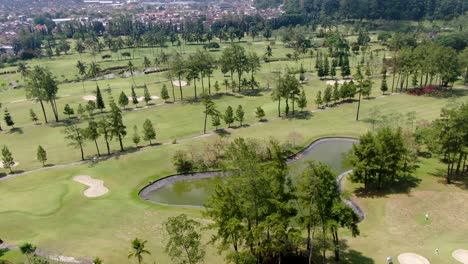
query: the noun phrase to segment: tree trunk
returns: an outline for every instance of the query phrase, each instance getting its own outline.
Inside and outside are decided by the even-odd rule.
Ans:
[[[99,157],[100,155],[100,153],[97,141],[96,139],[94,140],[98,155]]]
[[[59,122],[58,112],[55,101],[53,98],[50,102],[50,103],[54,116],[56,122]]]
[[[107,137],[106,135],[105,139],[107,151],[107,154],[110,155],[110,149],[109,142]]]
[[[49,123],[48,122],[45,110],[43,103],[43,101],[41,100],[39,100],[41,107],[44,117],[45,123]]]
[[[82,144],[79,144],[81,153],[81,160],[84,160],[84,153]]]
[[[119,133],[118,137],[121,150],[122,151],[124,151],[122,140],[122,138],[120,134]]]
[[[173,82],[173,80],[171,77],[170,80],[172,89],[173,101],[174,103],[176,101],[175,96],[175,90]]]
[[[358,102],[358,106],[357,110],[356,121],[360,120],[359,119],[360,106],[361,102],[361,92],[362,88],[360,88]]]
[[[323,238],[322,247],[322,263],[325,264],[326,262],[326,243],[325,239],[326,229],[324,221],[322,221],[322,233],[323,237],[322,240]]]
[[[281,116],[280,106],[281,98],[278,98],[278,117],[282,117]]]
[[[451,184],[450,171],[450,154],[448,154],[447,157],[447,171],[446,182],[447,184]]]
[[[197,88],[196,84],[197,82],[196,78],[193,79],[194,87],[194,92],[195,98],[197,101]]]
[[[204,81],[204,77],[202,74],[201,76],[202,90],[204,94],[205,92]]]
[[[181,83],[181,76],[182,75],[178,74],[179,89],[180,90],[181,102],[183,99],[183,95]]]
[[[205,107],[205,112],[204,127],[204,134],[206,134],[207,121],[207,117],[208,115],[206,111],[207,111],[207,107]]]
[[[335,259],[338,263],[340,260],[339,243],[339,239],[337,230],[335,228],[333,231],[334,248]]]
[[[211,94],[211,82],[210,73],[208,73],[208,92],[210,96]]]

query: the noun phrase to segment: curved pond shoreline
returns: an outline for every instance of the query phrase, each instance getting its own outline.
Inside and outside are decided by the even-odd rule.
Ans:
[[[199,208],[205,208],[202,206],[192,205],[160,203],[150,199],[149,194],[169,184],[181,181],[188,181],[196,179],[201,179],[212,178],[218,176],[223,177],[227,176],[223,172],[219,170],[211,171],[186,174],[175,174],[166,176],[155,181],[145,186],[139,191],[138,196],[143,200],[152,203],[164,206]],[[290,163],[294,161],[299,160],[319,145],[328,142],[336,142],[338,141],[355,143],[359,141],[355,138],[347,137],[323,137],[325,138],[320,138],[314,141],[302,150],[286,159],[286,163]],[[354,212],[358,214],[361,220],[363,220],[365,216],[363,212],[359,206],[351,200],[349,199],[342,198],[342,201],[348,206],[352,208]],[[343,179],[353,171],[349,170],[341,173],[337,178],[337,184],[341,192],[341,184]]]

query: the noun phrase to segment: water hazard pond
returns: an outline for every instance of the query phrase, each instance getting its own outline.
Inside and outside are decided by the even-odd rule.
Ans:
[[[173,205],[202,206],[217,184],[223,180],[218,177],[212,177],[217,173],[195,173],[197,174],[172,176],[156,182],[151,185],[146,187],[140,192],[140,196],[145,200],[158,204]],[[349,169],[343,166],[343,154],[349,151],[356,140],[345,138],[328,138],[317,140],[297,155],[294,159],[288,160],[291,175],[298,175],[306,165],[307,161],[315,160],[323,162],[331,166],[337,175]]]

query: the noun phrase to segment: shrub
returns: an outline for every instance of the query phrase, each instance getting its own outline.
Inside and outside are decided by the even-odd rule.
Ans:
[[[408,91],[408,94],[413,95],[419,96],[424,95],[434,95],[440,91],[441,90],[440,87],[436,86],[427,86],[425,87],[419,88],[415,88]]]
[[[215,42],[211,42],[203,46],[206,48],[209,49],[219,49],[220,47],[219,43]]]
[[[189,158],[187,153],[181,150],[177,150],[173,157],[173,163],[178,173],[188,173],[192,171],[193,169],[193,161],[189,159]]]

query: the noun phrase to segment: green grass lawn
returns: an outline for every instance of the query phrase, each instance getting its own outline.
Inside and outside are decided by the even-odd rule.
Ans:
[[[177,149],[199,150],[218,139],[218,134],[207,137],[147,148],[111,158],[94,165],[88,164],[37,172],[0,182],[0,216],[1,238],[9,243],[32,242],[44,250],[64,255],[90,259],[99,256],[107,263],[121,263],[126,261],[131,240],[137,237],[147,239],[152,258],[158,263],[168,263],[170,259],[162,252],[166,237],[161,224],[169,217],[183,212],[207,224],[201,210],[153,205],[140,200],[137,195],[138,191],[149,182],[175,172],[171,159]],[[468,210],[462,202],[468,195],[463,188],[452,186],[445,186],[436,175],[440,166],[434,159],[422,160],[416,175],[423,180],[414,191],[408,194],[391,194],[384,196],[355,198],[365,211],[368,218],[361,224],[362,235],[358,238],[351,238],[344,232],[343,237],[352,250],[350,258],[358,259],[360,254],[379,263],[387,256],[405,252],[421,253],[436,263],[450,263],[449,251],[461,246],[462,238],[468,234],[457,230],[458,226],[467,230],[467,220],[459,215]],[[361,121],[355,121],[357,103],[344,104],[331,109],[315,111],[305,118],[277,118],[277,103],[271,100],[271,92],[264,89],[253,95],[225,92],[222,84],[220,94],[215,97],[216,106],[222,113],[229,104],[234,108],[241,103],[246,113],[245,128],[226,129],[226,139],[245,137],[262,139],[275,138],[282,142],[295,141],[298,146],[303,146],[315,139],[325,136],[358,136],[372,127],[368,120],[376,108],[383,114],[403,114],[414,111],[418,120],[432,120],[438,117],[441,108],[456,101],[468,101],[467,89],[456,89],[456,96],[449,98],[415,97],[404,94],[382,97],[379,90],[380,80],[375,78],[372,96],[377,99],[361,102]],[[16,123],[17,129],[0,133],[0,145],[8,145],[19,165],[14,170],[29,170],[42,166],[35,160],[37,145],[42,145],[48,153],[48,164],[61,164],[80,160],[79,151],[68,146],[63,137],[63,124],[34,125],[29,118],[29,109],[34,109],[42,121],[42,114],[37,103],[26,101],[23,88],[0,93],[3,108],[8,108]],[[130,149],[134,124],[140,128],[145,118],[151,119],[157,130],[157,142],[166,142],[201,135],[203,128],[203,106],[198,102],[163,104],[162,100],[154,100],[156,106],[135,111],[125,111],[123,115],[129,134],[123,142]],[[85,81],[85,93],[80,82],[60,84],[58,107],[61,111],[66,103],[76,108],[79,103],[85,104],[83,95],[92,95],[96,85],[95,81]],[[76,74],[74,66],[79,54],[69,54],[51,60],[39,59],[28,62],[31,66],[40,64],[50,67],[60,80],[73,79]],[[76,175],[89,175],[104,181],[110,192],[102,197],[90,199],[82,195],[86,187],[71,180]],[[300,62],[275,62],[270,65],[264,64],[257,78],[263,87],[274,85],[276,74],[269,72],[290,67],[299,67]],[[136,76],[135,81],[139,86],[147,82],[151,95],[159,95],[162,85],[166,83],[171,95],[171,86],[162,73]],[[316,79],[316,74],[308,72],[309,82],[304,85],[309,104],[306,110],[313,111],[316,107],[314,102],[316,93],[326,87],[325,82]],[[103,90],[108,84],[115,99],[122,90],[130,96],[131,78],[119,78],[98,82]],[[208,247],[206,263],[219,263],[223,259],[213,247]],[[258,123],[254,116],[254,110],[261,105],[266,112],[267,122]],[[262,54],[267,42],[244,44],[246,48]],[[274,48],[274,57],[282,57],[292,50],[283,48],[278,41]],[[88,143],[84,149],[88,157],[95,155],[94,144]],[[126,61],[102,62],[103,67],[126,65]],[[193,97],[193,84],[183,88],[185,97]],[[137,58],[150,54],[152,49],[140,49],[135,52]],[[17,262],[19,258],[17,251],[6,254],[7,259]],[[224,78],[218,69],[214,74],[212,83],[217,80],[221,83]],[[435,217],[427,224],[421,217],[427,211]],[[440,261],[431,257],[436,247],[441,249]],[[193,52],[198,47],[192,45],[185,47],[186,52]],[[19,74],[12,74],[9,78],[21,82]],[[307,68],[313,61],[306,59],[303,64]],[[114,141],[111,147],[115,152],[119,145]],[[90,54],[83,54],[83,60],[90,60]],[[48,117],[52,121],[52,114],[47,104]],[[104,142],[100,139],[100,149],[104,152]],[[138,97],[143,95],[143,89],[137,89]],[[203,234],[205,240],[209,240],[209,231]],[[110,97],[104,92],[106,104]],[[349,184],[350,191],[357,186]],[[201,92],[201,83],[196,84]]]

